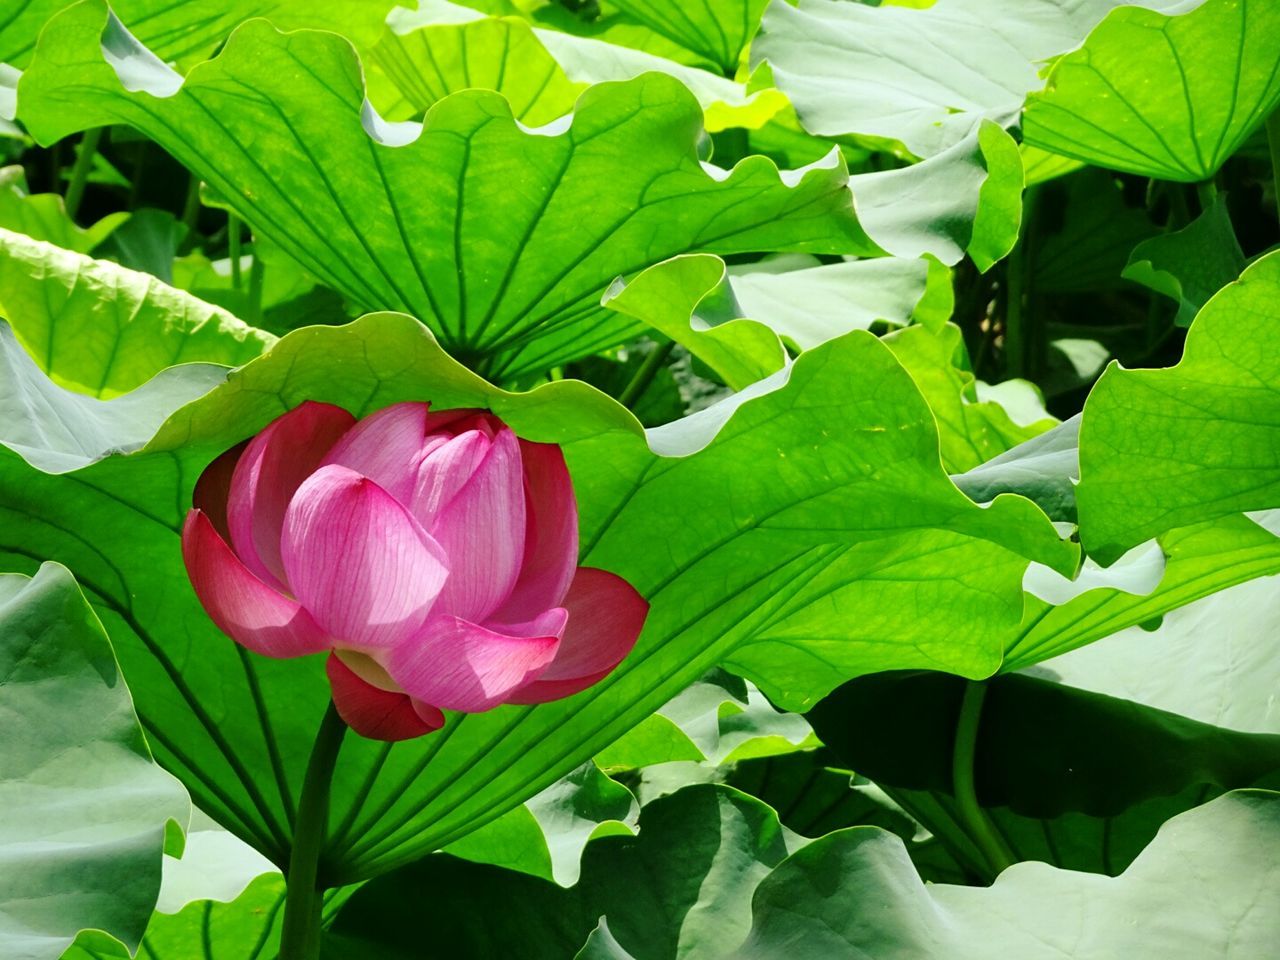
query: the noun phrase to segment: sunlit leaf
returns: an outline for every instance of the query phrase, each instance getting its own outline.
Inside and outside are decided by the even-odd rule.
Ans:
[[[1153,8],[1121,7],[1091,32],[1083,47],[1059,59],[1050,71],[1045,92],[1031,96],[1021,125],[1026,139],[1031,144],[1090,163],[1167,180],[1194,181],[1209,179],[1280,102],[1280,7],[1265,0],[1206,0],[1199,4],[1142,4]]]

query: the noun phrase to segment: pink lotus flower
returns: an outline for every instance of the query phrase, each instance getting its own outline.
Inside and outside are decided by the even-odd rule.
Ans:
[[[358,421],[338,406],[308,402],[278,418],[247,444],[216,459],[201,479],[182,534],[184,559],[196,593],[214,623],[242,646],[269,657],[288,658],[328,651],[327,671],[336,708],[347,724],[365,737],[393,741],[422,735],[444,725],[443,709],[478,713],[502,703],[530,704],[557,699],[583,690],[611,672],[634,646],[649,606],[625,580],[602,570],[578,566],[577,506],[564,458],[558,446],[521,440],[494,415],[478,410],[429,411],[426,403],[400,403]]]

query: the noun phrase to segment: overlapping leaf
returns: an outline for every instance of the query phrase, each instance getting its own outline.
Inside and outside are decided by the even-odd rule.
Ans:
[[[1280,922],[1267,904],[1280,892],[1280,873],[1275,866],[1280,794],[1266,791],[1238,791],[1173,819],[1121,877],[1112,878],[1060,870],[1039,863],[1016,864],[988,889],[921,883],[897,837],[867,827],[839,832],[813,843],[788,860],[759,886],[753,903],[754,923],[751,937],[735,957],[770,960],[783,951],[802,956],[905,956],[984,960],[994,953],[1036,960],[1138,955],[1207,956],[1246,960],[1265,955],[1280,932]],[[869,902],[884,905],[875,912],[855,908]]]
[[[1141,541],[1170,529],[1213,517],[1280,506],[1280,373],[1280,254],[1271,254],[1255,262],[1238,280],[1209,300],[1190,328],[1182,361],[1169,369],[1133,371],[1110,367],[1094,389],[1086,405],[1081,434],[1081,482],[1078,492],[1082,541],[1091,554],[1106,564]]]
[[[349,44],[331,34],[305,31],[284,36],[260,20],[241,27],[218,58],[194,68],[185,83],[136,44],[96,1],[60,14],[43,36],[48,57],[38,57],[20,83],[20,112],[36,137],[52,141],[74,129],[109,122],[131,123],[150,135],[208,181],[251,225],[335,289],[365,307],[407,310],[428,324],[454,354],[499,374],[535,370],[621,342],[635,327],[601,312],[598,298],[613,279],[685,250],[795,250],[878,253],[855,218],[838,158],[808,172],[782,175],[764,158],[750,158],[728,174],[702,169],[693,150],[702,114],[679,82],[659,74],[593,88],[581,98],[571,121],[533,133],[518,126],[502,96],[472,89],[438,103],[421,126],[389,125],[361,107],[364,95],[359,62]],[[102,55],[103,37],[119,66],[118,73]]]
[[[1280,8],[1266,0],[1205,0],[1189,12],[1167,3],[1118,8],[1091,33],[1083,46],[1054,63],[1044,92],[1030,97],[1022,124],[1025,139],[1031,144],[1090,163],[1162,179],[1191,182],[1210,178],[1280,103]]]
[[[198,472],[211,457],[307,397],[341,403],[360,414],[400,399],[429,399],[441,406],[490,406],[526,436],[565,443],[583,514],[585,557],[624,575],[654,601],[650,622],[636,654],[610,680],[568,702],[452,719],[440,736],[393,747],[349,739],[340,765],[334,801],[335,837],[327,857],[329,879],[350,880],[451,841],[511,809],[590,757],[732,651],[776,700],[805,704],[859,670],[941,663],[975,677],[993,671],[1002,651],[991,639],[1020,620],[1023,555],[1071,571],[1074,555],[1030,503],[1010,498],[981,509],[962,497],[941,472],[933,419],[911,380],[874,338],[857,332],[807,353],[782,378],[644,439],[628,413],[579,383],[554,383],[528,396],[499,393],[446,357],[419,323],[386,314],[344,327],[296,331],[169,422],[144,455],[106,460],[66,479],[45,477],[11,456],[3,463],[4,549],[14,564],[31,555],[61,557],[74,567],[102,609],[162,760],[191,783],[202,806],[279,862],[286,847],[301,764],[326,695],[319,663],[266,661],[249,656],[213,630],[187,587],[175,535]],[[905,605],[931,611],[884,646],[876,612]],[[869,635],[824,647],[834,605]],[[796,645],[823,653],[798,672],[780,666],[778,653]],[[744,646],[763,637],[782,647]],[[677,498],[688,511],[667,510]],[[664,542],[663,552],[639,547]]]
[[[115,0],[113,9],[132,26],[140,40],[166,61],[191,61],[211,53],[239,23],[254,17],[268,16],[284,29],[313,28],[335,30],[361,43],[373,41],[385,15],[395,4],[389,1],[371,0],[357,4],[334,0],[204,0],[200,3],[173,3],[168,0]],[[0,61],[24,67],[33,53],[41,28],[56,14],[70,4],[63,0],[13,0],[0,15]]]
[[[57,564],[46,564],[32,577],[0,575],[0,714],[6,734],[0,761],[0,802],[5,812],[0,824],[0,951],[11,960],[56,960],[83,929],[99,929],[136,949],[157,898],[167,824],[186,825],[190,806],[181,785],[154,764],[103,628],[69,573]]]
[[[991,0],[946,0],[923,9],[843,3],[836,0],[803,0],[797,5],[775,0],[764,14],[763,32],[752,49],[753,60],[768,59],[778,85],[794,103],[806,130],[821,135],[856,133],[900,141],[917,157],[933,156],[964,140],[985,118],[1006,127],[1016,122],[1027,94],[1043,85],[1038,63],[1074,48],[1121,0],[1025,0],[1014,8]],[[1141,6],[1178,13],[1204,0],[1143,0]]]

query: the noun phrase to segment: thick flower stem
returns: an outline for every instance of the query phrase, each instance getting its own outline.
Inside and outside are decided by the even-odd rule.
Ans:
[[[331,701],[319,727],[305,774],[286,877],[287,885],[279,960],[315,960],[319,957],[321,910],[324,894],[318,882],[319,859],[326,837],[332,776],[347,727]]]
[[[977,737],[987,686],[984,682],[971,682],[966,684],[958,718],[953,755],[953,788],[961,821],[988,864],[994,877],[1016,861],[978,801],[975,783],[975,761]]]

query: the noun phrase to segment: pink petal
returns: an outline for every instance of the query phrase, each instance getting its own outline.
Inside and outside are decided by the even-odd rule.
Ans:
[[[321,467],[299,487],[285,515],[281,549],[287,580],[298,600],[341,645],[362,649],[386,648],[411,637],[422,625],[449,573],[445,554],[402,505],[371,480],[339,465]]]
[[[554,659],[565,620],[565,611],[558,608],[525,627],[526,635],[503,634],[452,616],[431,617],[419,638],[389,651],[385,660],[387,671],[397,684],[415,698],[445,709],[472,712],[487,710],[503,702],[511,691],[521,687],[535,677]]]
[[[182,535],[183,558],[198,599],[218,628],[244,647],[266,656],[281,658],[297,657],[329,649],[330,639],[302,607],[263,582],[244,566],[217,532],[208,516],[200,509],[188,512]]]
[[[430,448],[444,443],[450,438],[446,433],[428,437],[428,404],[419,402],[403,402],[386,408],[362,419],[336,443],[325,458],[322,465],[336,464],[344,466],[373,480],[402,504],[410,503],[420,463]]]
[[[409,505],[414,515],[427,529],[431,529],[441,517],[444,510],[468,483],[491,450],[492,440],[482,432],[473,430],[464,432],[456,436],[443,434],[433,438],[436,442],[422,459]]]
[[[476,466],[460,457],[456,468],[440,471],[435,488],[451,486],[462,470],[470,469],[469,477],[456,494],[430,516],[430,531],[449,556],[450,576],[439,596],[436,612],[473,622],[482,621],[507,598],[517,578],[524,555],[526,520],[524,487],[519,444],[514,434],[504,427],[490,440],[482,440],[488,450]],[[415,493],[415,517],[428,517]],[[461,445],[476,432],[461,435],[448,446]]]
[[[355,732],[366,738],[393,742],[422,736],[444,726],[444,716],[440,711],[425,705],[417,705],[405,694],[380,690],[361,679],[335,656],[331,656],[326,663],[326,671],[330,682],[333,701],[340,716]]]
[[[193,506],[207,514],[219,536],[230,543],[230,534],[227,517],[227,511],[233,474],[241,456],[250,443],[246,440],[227,450],[212,461],[200,475],[193,491]]]
[[[561,698],[583,690],[597,682],[613,670],[633,648],[647,617],[649,605],[626,580],[606,571],[584,567],[579,568],[565,600],[568,620],[558,654],[553,662],[531,682],[506,698],[507,702],[525,704],[544,702]]]
[[[252,440],[239,460],[232,478],[228,508],[228,523],[232,544],[244,564],[267,583],[283,586],[285,581],[280,542],[285,513],[292,496],[301,484],[319,465],[334,444],[356,421],[350,413],[333,405],[308,401],[275,420]]]
[[[524,470],[527,521],[524,554],[519,577],[510,595],[493,619],[505,622],[525,620],[548,608],[561,606],[576,572],[578,552],[578,513],[571,478],[559,446],[521,440],[520,445]]]

